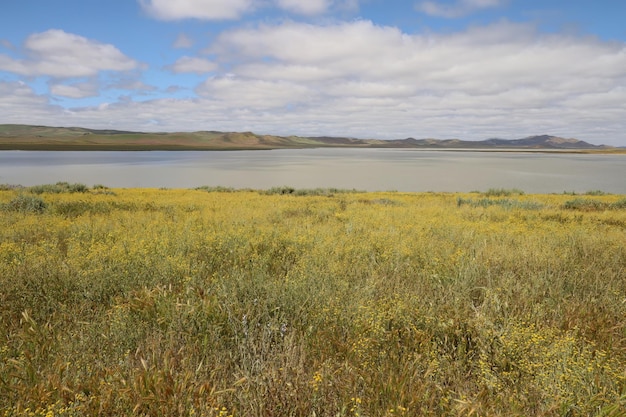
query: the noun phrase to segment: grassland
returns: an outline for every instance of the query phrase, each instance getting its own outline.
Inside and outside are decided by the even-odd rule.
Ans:
[[[595,192],[585,195],[526,195],[514,189],[465,194],[345,192],[341,190],[294,190],[287,187],[264,192],[240,191],[220,187],[191,190],[111,189],[70,183],[19,189],[0,186],[0,416],[89,416],[98,415],[193,416],[457,416],[620,416],[626,414],[626,198]]]
[[[80,151],[139,151],[162,150],[168,151],[239,150],[300,149],[325,147],[434,149],[454,151],[465,150],[499,152],[521,152],[601,153],[620,154],[626,153],[626,148],[596,147],[585,142],[543,135],[516,141],[501,140],[496,146],[488,141],[476,142],[472,141],[427,139],[417,140],[411,138],[396,140],[360,139],[341,137],[313,137],[262,135],[251,132],[230,132],[208,131],[184,132],[137,132],[113,130],[99,130],[76,127],[58,127],[4,124],[0,124],[0,150]]]

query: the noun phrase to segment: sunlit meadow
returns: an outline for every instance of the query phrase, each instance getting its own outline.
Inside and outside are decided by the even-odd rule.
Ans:
[[[401,415],[550,416],[625,415],[626,405],[626,197],[595,192],[584,195],[526,195],[516,190],[492,190],[482,193],[366,193],[337,190],[294,190],[286,187],[263,192],[222,188],[179,190],[89,188],[79,184],[58,184],[20,189],[4,186],[0,192],[0,416],[166,415],[171,416],[390,416]]]

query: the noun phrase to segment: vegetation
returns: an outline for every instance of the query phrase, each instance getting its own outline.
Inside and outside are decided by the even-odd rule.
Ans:
[[[34,186],[28,188],[28,191],[35,194],[50,193],[72,193],[79,192],[83,193],[88,191],[90,189],[84,184],[80,183],[76,183],[72,184],[65,182],[58,182],[54,184],[50,184]],[[94,189],[101,189],[102,186],[98,186]]]
[[[339,416],[451,415],[618,416],[626,414],[626,281],[624,277],[626,258],[624,195],[595,195],[573,199],[570,195],[474,194],[331,192],[302,195],[216,189],[184,190],[114,189],[99,186],[80,192],[3,188],[0,197],[0,416],[90,416],[94,415],[197,416]]]
[[[282,195],[289,194],[299,196],[332,196],[336,194],[353,193],[362,193],[364,192],[353,189],[322,188],[306,189],[298,189],[288,186],[283,186],[279,187],[274,187],[262,192],[268,195],[277,194]]]
[[[290,148],[294,149],[328,147],[374,148],[455,149],[488,150],[499,152],[517,151],[524,149],[533,152],[560,152],[625,154],[626,149],[609,147],[602,145],[598,146],[574,139],[567,139],[546,135],[533,136],[515,140],[491,139],[480,141],[469,141],[454,139],[439,140],[435,139],[415,139],[411,138],[391,140],[371,139],[360,139],[344,137],[308,137],[263,135],[250,132],[226,132],[208,131],[186,132],[138,132],[111,130],[98,130],[75,127],[58,127],[4,124],[0,124],[0,150],[54,150],[59,151],[82,150],[170,150],[250,150]]]
[[[521,195],[525,194],[524,191],[517,189],[491,188],[485,192],[485,195],[489,197],[501,197],[506,196],[506,197],[514,195]]]

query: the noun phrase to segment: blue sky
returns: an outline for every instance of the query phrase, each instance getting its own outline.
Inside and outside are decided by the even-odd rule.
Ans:
[[[332,135],[365,138],[455,138],[478,140],[493,137],[518,138],[536,134],[549,134],[626,147],[626,1],[620,0],[296,0],[2,0],[0,7],[0,122],[149,131],[223,130],[286,135]]]

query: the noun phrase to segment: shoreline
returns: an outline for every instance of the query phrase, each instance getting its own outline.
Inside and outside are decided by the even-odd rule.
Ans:
[[[626,148],[587,149],[583,148],[567,149],[535,148],[461,148],[427,147],[371,146],[301,146],[297,147],[246,146],[219,147],[165,144],[154,145],[134,144],[70,144],[48,143],[0,143],[0,151],[50,151],[54,152],[73,151],[114,151],[118,152],[155,151],[170,151],[174,152],[183,151],[259,151],[288,149],[293,150],[320,149],[382,149],[416,151],[472,152],[497,153],[543,153],[566,154],[626,154]]]

